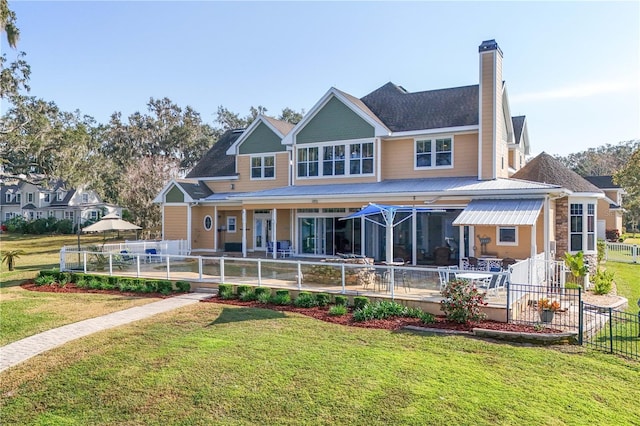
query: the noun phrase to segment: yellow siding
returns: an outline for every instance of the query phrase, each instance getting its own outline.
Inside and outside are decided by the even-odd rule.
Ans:
[[[187,206],[164,206],[164,234],[163,238],[167,240],[187,239]]]
[[[232,192],[232,185],[235,187],[237,180],[224,180],[222,181],[207,181],[205,182],[207,186],[212,192],[217,193],[221,193]]]
[[[239,178],[235,183],[235,191],[241,192],[258,191],[278,187],[287,186],[288,182],[289,154],[285,151],[284,153],[275,153],[276,161],[275,179],[262,180],[260,179],[252,180],[250,169],[250,155],[237,155],[237,169],[239,173]]]
[[[214,228],[214,208],[210,206],[197,206],[192,208],[192,249],[214,249],[214,233],[216,232]],[[212,222],[212,229],[208,231],[204,229],[204,219],[206,215],[211,216]]]
[[[493,142],[495,138],[499,138],[501,130],[500,121],[496,122],[495,130],[496,134],[494,134],[494,122],[502,116],[501,101],[501,89],[502,85],[501,74],[501,57],[497,51],[481,54],[482,80],[482,98],[481,102],[482,108],[482,168],[481,179],[492,179],[494,176],[494,166],[496,159],[497,152],[494,152]],[[497,71],[499,73],[494,80],[494,76]],[[494,61],[495,59],[496,65],[494,70]]]
[[[516,259],[525,259],[530,257],[531,251],[531,226],[518,226],[518,246],[497,245],[497,226],[477,226],[475,229],[476,240],[474,244],[476,248],[475,254],[477,258],[482,256],[480,252],[481,248],[478,236],[491,238],[491,240],[487,245],[487,253],[501,259],[506,257],[510,257]],[[539,238],[543,238],[543,230],[538,229],[537,234]],[[542,244],[538,244],[538,252],[543,251]],[[537,228],[540,228],[540,223]]]
[[[448,176],[477,176],[478,152],[478,133],[471,134],[454,135],[453,142],[453,168],[447,169],[419,170],[414,170],[415,162],[415,154],[414,139],[391,140],[383,141],[382,146],[382,179],[393,179],[422,178]],[[435,138],[440,136],[429,136]]]
[[[605,230],[609,230],[616,229],[621,233],[625,230],[622,229],[622,214],[616,211],[609,208],[609,203],[604,200],[598,200],[597,221],[605,220]]]

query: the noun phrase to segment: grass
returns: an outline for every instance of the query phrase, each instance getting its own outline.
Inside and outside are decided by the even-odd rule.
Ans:
[[[637,313],[638,309],[637,302],[640,298],[640,264],[636,264],[613,262],[608,262],[605,264],[606,270],[614,272],[614,279],[617,289],[617,294],[628,299],[629,303],[628,312]]]
[[[574,347],[558,350],[493,343],[460,337],[441,337],[337,326],[298,315],[258,309],[201,303],[130,325],[91,336],[52,351],[2,373],[0,383],[0,408],[5,424],[247,424],[560,424],[633,424],[638,421],[637,403],[640,393],[637,383],[640,364]]]

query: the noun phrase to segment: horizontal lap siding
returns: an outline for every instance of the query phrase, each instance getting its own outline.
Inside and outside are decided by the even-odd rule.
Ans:
[[[215,228],[214,227],[215,223],[214,210],[213,206],[200,206],[192,208],[192,249],[213,249]],[[212,224],[211,230],[207,231],[204,227],[204,219],[206,215],[211,216]]]
[[[453,152],[453,168],[426,170],[414,170],[415,164],[415,156],[414,139],[391,140],[383,141],[382,150],[382,179],[391,179],[426,178],[432,177],[476,176],[478,161],[478,133],[454,135]],[[435,139],[440,136],[430,136],[429,138]]]
[[[247,155],[239,155],[237,158],[237,166],[239,174],[239,178],[234,185],[234,191],[241,192],[247,192],[256,191],[285,186],[288,184],[289,154],[285,152],[275,154],[275,179],[251,179],[251,156]],[[229,190],[225,192],[233,192]]]
[[[164,206],[164,239],[168,240],[187,239],[187,206]]]

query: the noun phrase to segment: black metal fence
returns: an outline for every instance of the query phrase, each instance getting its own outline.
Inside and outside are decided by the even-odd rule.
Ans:
[[[589,304],[583,302],[581,311],[583,316],[579,337],[580,343],[597,349],[635,359],[640,359],[640,320],[639,315],[610,308],[597,306]]]
[[[556,329],[566,332],[579,332],[581,315],[580,310],[582,299],[582,289],[567,289],[563,288],[511,283],[508,287],[507,296],[507,322],[531,325],[535,327]]]

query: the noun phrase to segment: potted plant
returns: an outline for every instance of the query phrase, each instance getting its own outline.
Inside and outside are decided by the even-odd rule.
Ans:
[[[554,316],[555,312],[560,309],[560,305],[558,301],[552,301],[548,299],[544,298],[539,300],[537,305],[541,321],[544,323],[549,323],[553,321]]]

